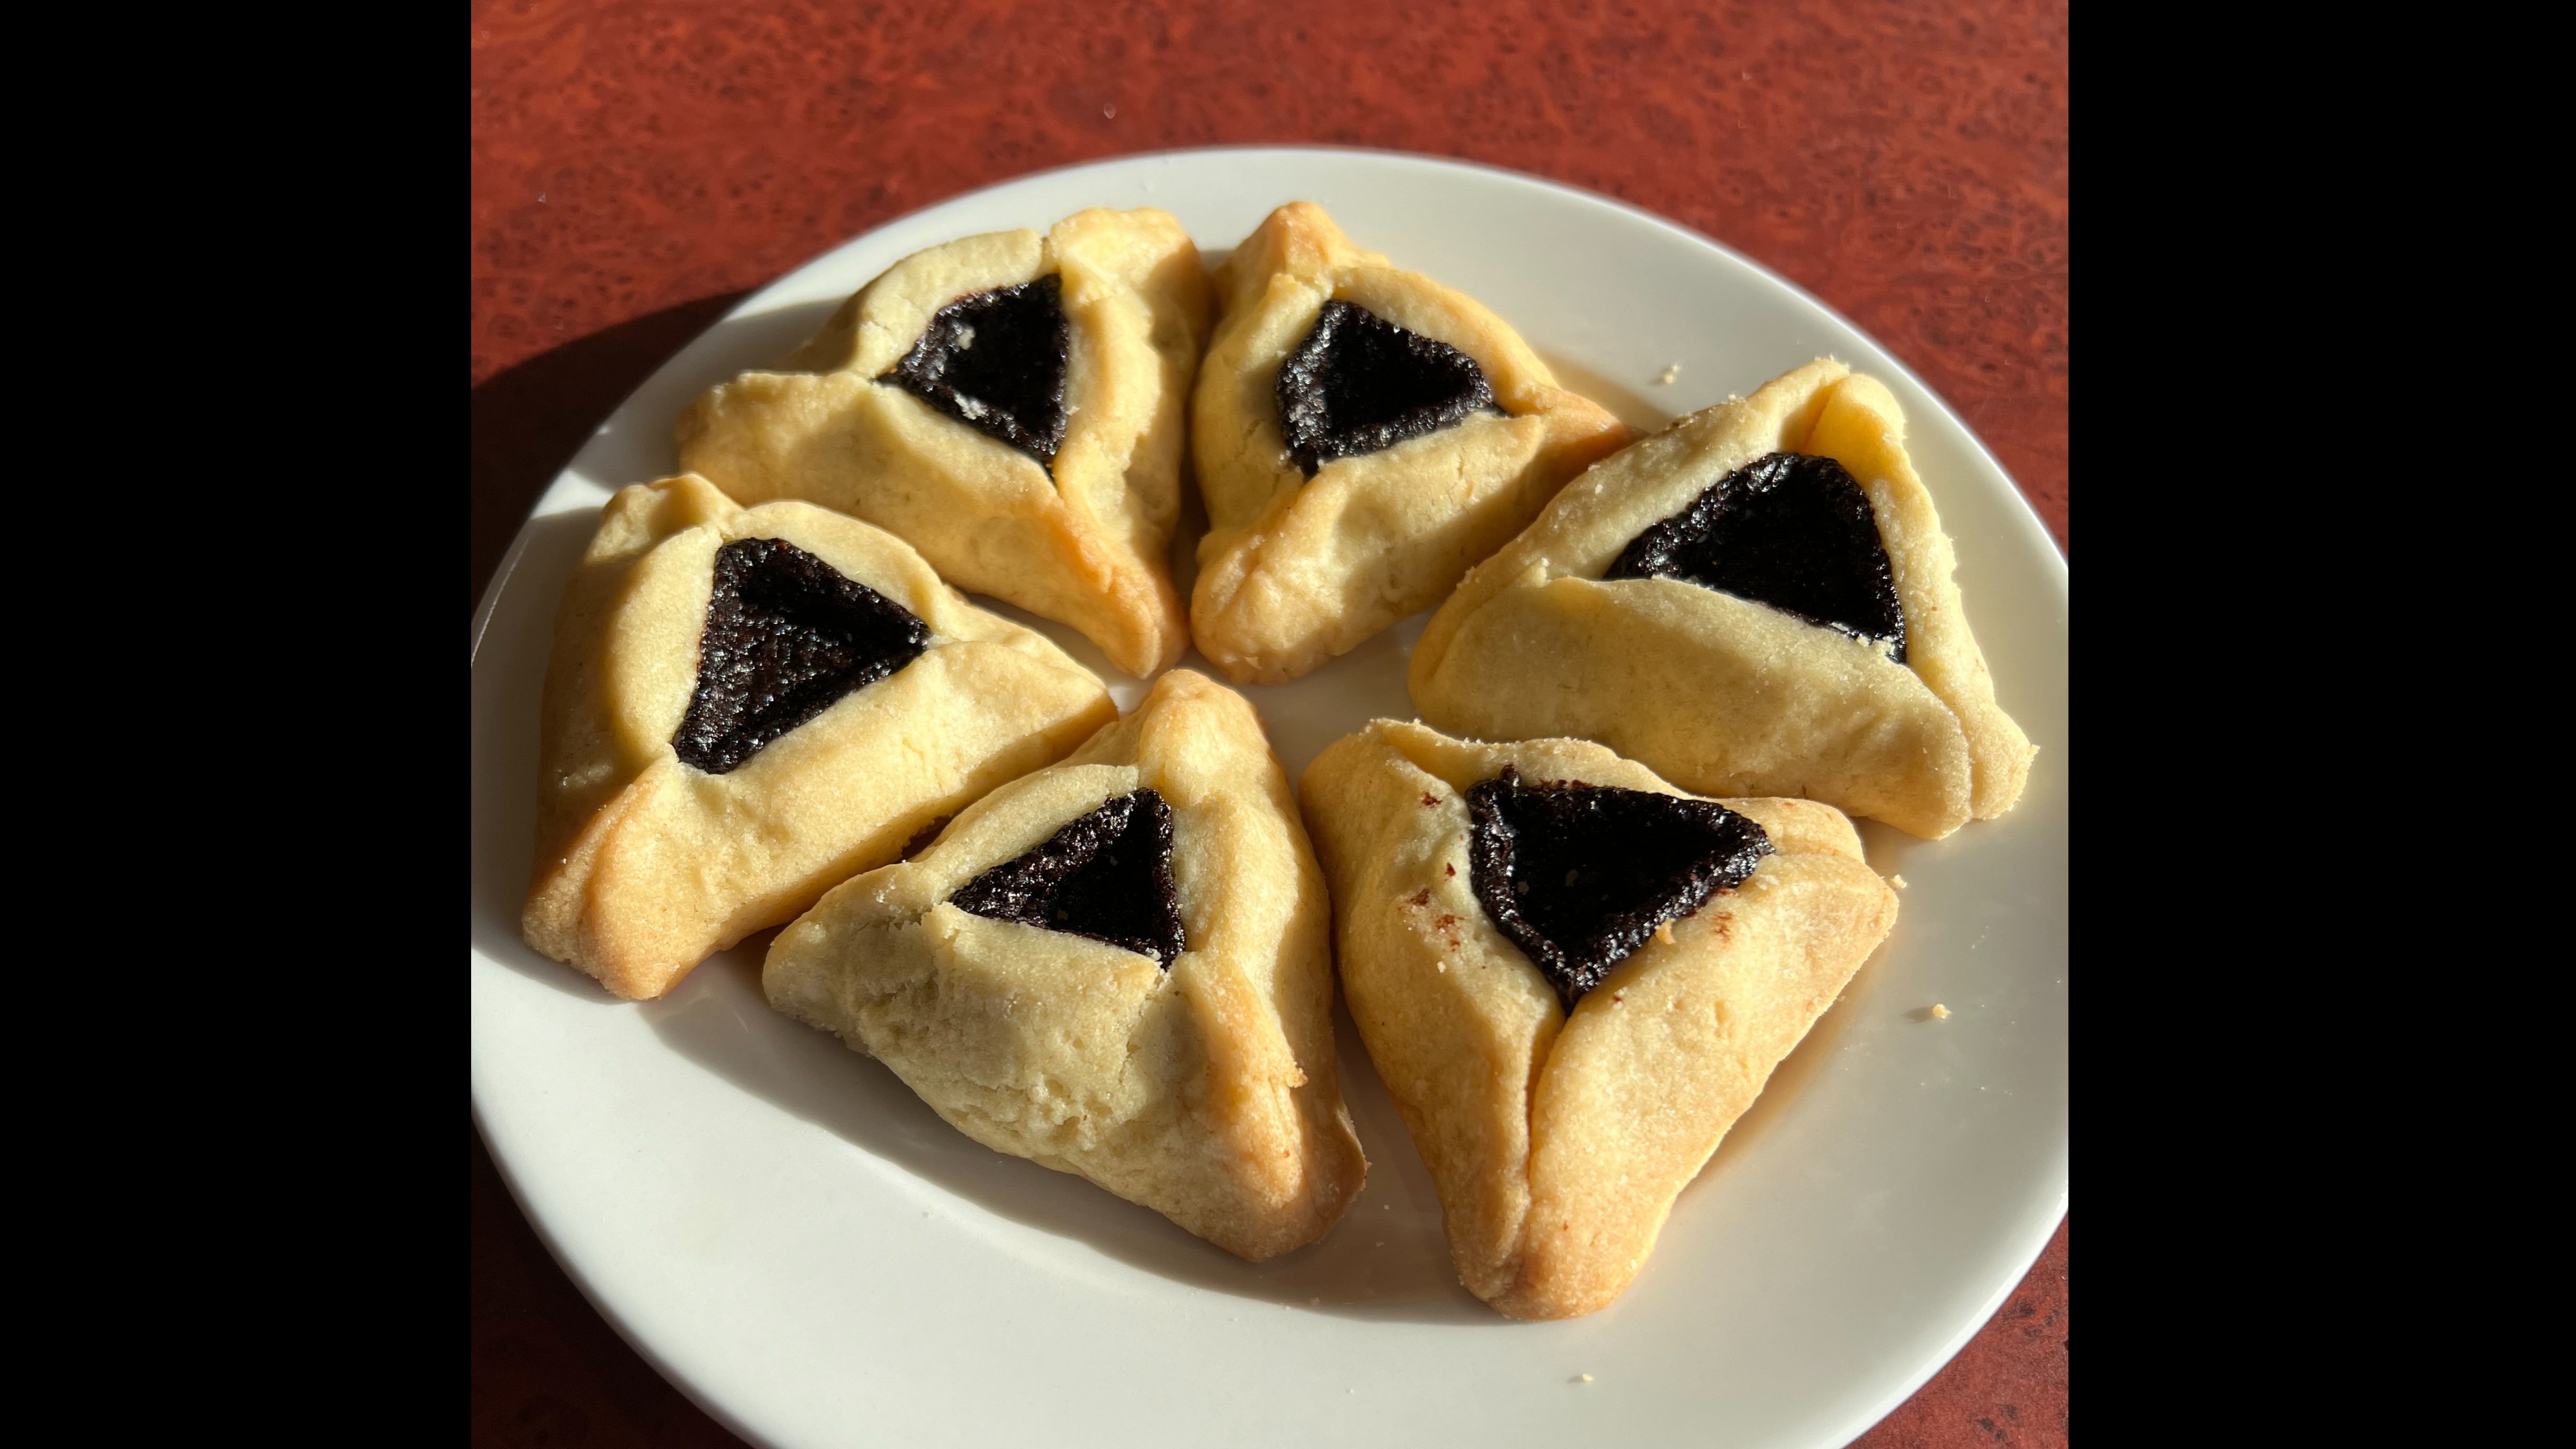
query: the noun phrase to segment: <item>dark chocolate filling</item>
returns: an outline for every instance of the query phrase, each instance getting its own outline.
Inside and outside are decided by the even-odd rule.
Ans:
[[[877,380],[906,389],[939,411],[1028,454],[1050,468],[1067,430],[1066,383],[1071,344],[1070,325],[1062,309],[1059,276],[1048,275],[1027,283],[968,296],[941,308],[907,356]]]
[[[749,538],[725,544],[715,555],[713,591],[700,644],[696,687],[673,744],[681,762],[711,774],[726,774],[845,696],[896,672],[923,652],[932,636],[920,619],[882,595],[845,577],[813,555],[779,539]]]
[[[1148,788],[1115,798],[1067,825],[1035,849],[979,875],[949,898],[962,910],[993,919],[1017,922],[1101,941],[1151,957],[1167,971],[1185,946],[1172,865],[1173,815],[1160,793]]]
[[[1905,624],[1889,562],[1868,495],[1844,468],[1830,458],[1775,451],[1726,475],[1682,511],[1650,527],[1633,539],[1604,578],[1673,577],[1773,607],[1809,622],[1889,645],[1894,662],[1906,662]]]
[[[1714,802],[1569,782],[1526,784],[1512,766],[1469,789],[1471,886],[1495,923],[1542,970],[1568,1011],[1665,921],[1690,916],[1713,894],[1740,886],[1774,848],[1759,824]]]
[[[933,846],[946,827],[954,818],[953,814],[946,814],[935,818],[923,826],[909,839],[902,852],[901,859],[907,861],[914,859]]]
[[[1282,362],[1274,387],[1283,436],[1292,460],[1311,478],[1324,460],[1373,452],[1454,425],[1477,410],[1499,410],[1484,372],[1471,357],[1447,345],[1397,326],[1347,301],[1328,301],[1312,331]]]

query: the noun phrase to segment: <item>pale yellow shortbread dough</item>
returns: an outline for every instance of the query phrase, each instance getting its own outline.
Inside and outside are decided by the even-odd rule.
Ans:
[[[1116,715],[1103,684],[1040,634],[969,605],[897,537],[855,520],[796,501],[743,509],[701,478],[686,476],[625,488],[611,500],[559,608],[544,691],[536,866],[522,921],[526,941],[630,999],[660,996],[704,958],[756,930],[791,919],[848,876],[895,859],[915,833],[1002,783],[1059,759]],[[693,696],[717,550],[737,538],[781,538],[913,613],[932,631],[929,649],[889,677],[851,693],[724,775],[709,775],[678,760],[672,741]]]
[[[1076,627],[1125,672],[1147,677],[1176,661],[1190,640],[1167,560],[1179,512],[1186,401],[1208,325],[1208,284],[1193,242],[1167,212],[1090,209],[1064,219],[1044,234],[1027,230],[972,236],[907,256],[859,292],[777,371],[750,372],[701,396],[678,420],[680,461],[747,505],[788,497],[822,504],[896,532],[952,583]],[[1072,341],[1066,384],[1067,431],[1052,468],[879,379],[911,351],[938,310],[961,298],[1057,274]]]
[[[1193,397],[1193,451],[1209,517],[1191,604],[1191,626],[1200,651],[1237,682],[1280,683],[1298,677],[1445,596],[1467,569],[1521,529],[1568,479],[1627,440],[1628,430],[1599,405],[1559,387],[1551,371],[1509,326],[1478,302],[1353,245],[1319,206],[1299,201],[1276,209],[1215,273],[1221,315]],[[1327,301],[1339,299],[1464,353],[1481,367],[1505,416],[1486,413],[1375,453],[1324,461],[1311,480],[1291,460],[1282,435],[1274,389],[1280,362],[1310,334]]]
[[[1692,790],[1711,795],[1790,795],[1816,799],[1932,839],[2009,810],[2022,791],[2034,748],[1999,704],[1954,583],[1955,552],[1904,449],[1904,417],[1886,387],[1836,361],[1816,360],[1743,397],[1691,414],[1601,463],[1559,495],[1527,530],[1472,572],[1429,623],[1409,663],[1410,694],[1426,722],[1483,740],[1570,736],[1595,739]],[[1868,493],[1907,627],[1908,663],[1895,664],[1882,647],[1753,602],[1674,578],[1603,580],[1629,542],[1738,468],[1778,450],[1833,458]]]
[[[1367,1168],[1337,1084],[1326,890],[1282,771],[1248,702],[1203,676],[1183,669],[1163,675],[1133,716],[1103,731],[1064,762],[999,789],[959,816],[923,855],[847,882],[775,939],[763,979],[772,1004],[883,1061],[945,1119],[981,1144],[1083,1177],[1250,1261],[1271,1258],[1322,1237],[1359,1192]],[[1093,939],[965,912],[948,899],[982,872],[1022,855],[1106,801],[1148,787],[1174,812],[1174,875],[1187,946],[1166,973],[1150,957]]]
[[[1566,1013],[1543,973],[1493,924],[1471,886],[1467,789],[1514,764],[1529,783],[1568,781],[1682,795],[1650,770],[1587,741],[1555,739],[1492,746],[1450,739],[1420,725],[1379,720],[1328,748],[1303,776],[1301,801],[1332,891],[1341,982],[1370,1056],[1435,1181],[1455,1266],[1466,1288],[1510,1316],[1543,1320],[1593,1312],[1615,1299],[1639,1273],[1675,1201],[1772,1074],[1894,925],[1898,899],[1867,866],[1849,820],[1826,806],[1795,799],[1728,799],[1720,802],[1763,826],[1775,850],[1745,883],[1658,932]]]

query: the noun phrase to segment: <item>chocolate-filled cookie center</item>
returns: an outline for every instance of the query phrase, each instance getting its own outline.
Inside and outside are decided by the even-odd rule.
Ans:
[[[1455,424],[1478,410],[1497,410],[1492,389],[1478,363],[1457,349],[1395,325],[1349,302],[1327,301],[1313,330],[1282,362],[1274,388],[1288,454],[1309,478],[1325,460],[1374,452]]]
[[[1050,468],[1067,432],[1066,385],[1071,345],[1071,328],[1062,307],[1060,277],[1050,274],[1027,283],[967,296],[940,309],[909,353],[878,380],[905,389],[939,411],[1028,454]]]
[[[1906,629],[1889,561],[1867,493],[1838,462],[1829,458],[1777,451],[1727,474],[1683,510],[1645,530],[1631,542],[1604,578],[1673,577],[1770,606],[1819,625],[1888,644],[1893,661],[1906,662]]]
[[[845,696],[900,670],[927,649],[931,632],[917,616],[872,590],[847,578],[816,557],[782,540],[755,538],[731,542],[718,549],[694,692],[673,744],[681,762],[711,774],[726,774]]]
[[[1774,849],[1758,823],[1713,802],[1610,787],[1559,782],[1531,785],[1510,765],[1499,776],[1469,789],[1471,886],[1496,925],[1540,967],[1568,1011],[1664,922],[1693,915],[1712,894],[1741,885]]]
[[[1173,814],[1159,793],[1149,788],[1114,798],[1067,825],[1035,849],[979,875],[949,898],[960,910],[997,920],[1011,921],[1098,940],[1151,957],[1167,971],[1185,946],[1172,865]]]

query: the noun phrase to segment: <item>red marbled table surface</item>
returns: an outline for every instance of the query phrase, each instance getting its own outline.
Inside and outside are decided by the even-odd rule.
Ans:
[[[2062,547],[2067,543],[2067,14],[2062,0],[1857,0],[1799,15],[1786,6],[1559,3],[1216,3],[1182,14],[1127,0],[876,4],[475,0],[471,22],[471,597],[480,592],[539,492],[616,402],[742,294],[848,238],[932,202],[1017,175],[1124,153],[1216,144],[1346,144],[1455,156],[1599,190],[1715,237],[1803,286],[1870,333],[1950,402],[2014,478]],[[588,1308],[515,1210],[477,1139],[472,1146],[471,1437],[477,1445],[728,1445],[737,1442],[662,1381]],[[1857,1442],[1872,1449],[2067,1442],[2067,1234],[2063,1226],[1995,1319],[1920,1392]]]

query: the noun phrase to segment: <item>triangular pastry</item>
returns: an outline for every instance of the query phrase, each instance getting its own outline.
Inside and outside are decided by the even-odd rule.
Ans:
[[[1457,741],[1420,725],[1379,720],[1326,749],[1302,779],[1301,800],[1332,890],[1340,979],[1366,1047],[1435,1182],[1455,1267],[1468,1290],[1514,1318],[1557,1318],[1592,1312],[1618,1297],[1643,1265],[1674,1202],[1783,1060],[1894,925],[1897,897],[1867,866],[1849,820],[1828,807],[1795,799],[1699,800],[1595,743],[1558,739],[1496,745]]]
[[[1249,703],[1201,675],[1182,669],[1162,676],[1133,715],[1100,733],[1062,763],[1001,788],[958,816],[923,853],[843,884],[774,940],[763,978],[772,1005],[883,1061],[948,1122],[986,1146],[1081,1176],[1248,1260],[1262,1261],[1320,1238],[1361,1189],[1366,1165],[1337,1085],[1326,891],[1285,779]]]
[[[1506,323],[1475,301],[1353,245],[1319,206],[1300,201],[1275,210],[1214,274],[1221,315],[1193,397],[1193,448],[1209,518],[1191,604],[1191,629],[1202,653],[1238,682],[1279,683],[1301,675],[1445,596],[1467,569],[1522,528],[1569,478],[1625,441],[1628,431],[1599,405],[1558,387],[1552,372]]]
[[[1103,684],[1041,635],[963,602],[909,547],[881,529],[799,502],[740,508],[699,477],[683,476],[617,493],[563,596],[545,685],[536,868],[522,923],[527,942],[631,999],[660,996],[708,954],[796,915],[840,880],[897,858],[916,834],[1000,784],[1060,758],[1116,715]]]
[[[1562,735],[1595,739],[1692,790],[1713,795],[1804,795],[1932,839],[2009,810],[2021,794],[2034,748],[1995,701],[1992,679],[1963,612],[1952,546],[1905,451],[1903,415],[1885,386],[1836,362],[1817,360],[1741,398],[1689,415],[1589,470],[1516,539],[1474,570],[1428,625],[1409,663],[1411,699],[1429,724],[1470,737],[1510,740]]]
[[[1162,211],[1087,209],[1042,233],[1025,230],[968,237],[908,256],[860,291],[776,371],[750,372],[701,396],[678,420],[680,461],[744,504],[802,498],[896,532],[955,586],[992,596],[1081,630],[1122,670],[1146,677],[1176,661],[1189,639],[1167,560],[1178,513],[1186,399],[1207,328],[1207,284],[1194,244],[1174,219]]]

